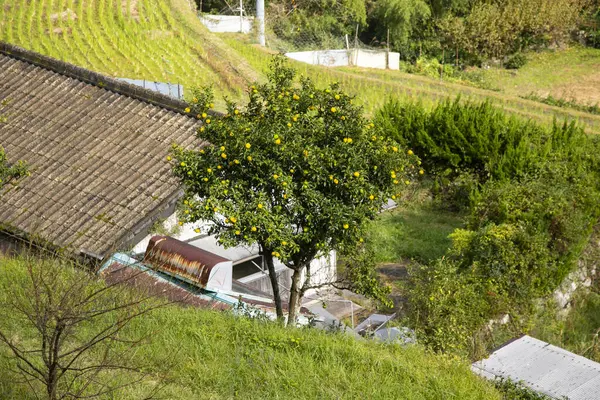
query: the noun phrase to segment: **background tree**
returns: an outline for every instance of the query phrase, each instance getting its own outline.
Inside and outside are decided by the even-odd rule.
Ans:
[[[271,17],[270,25],[277,37],[287,42],[283,47],[283,50],[296,49],[337,48],[345,42],[343,38],[345,34],[353,36],[358,25],[362,27],[366,26],[366,10],[364,0],[298,0],[290,2],[270,2],[268,13]]]
[[[390,34],[390,42],[394,49],[403,53],[401,56],[406,57],[412,41],[416,37],[419,42],[422,40],[423,34],[427,30],[426,23],[431,16],[431,10],[425,0],[378,0],[375,4],[373,12],[374,20],[378,22],[379,27],[378,32],[380,37],[386,37],[388,29]]]
[[[93,398],[105,396],[123,388],[143,381],[150,373],[139,366],[135,358],[135,348],[147,342],[147,338],[128,334],[126,328],[136,319],[165,304],[140,291],[134,292],[122,283],[135,278],[136,273],[109,285],[98,280],[96,276],[78,269],[69,261],[54,259],[44,260],[25,255],[20,262],[27,270],[27,274],[12,274],[5,269],[1,272],[10,276],[1,280],[9,284],[1,288],[0,304],[3,321],[0,330],[0,345],[4,345],[13,359],[16,379],[19,375],[37,397],[51,400]],[[147,394],[152,395],[158,387],[154,384]],[[160,382],[154,374],[153,381]]]
[[[438,28],[443,38],[442,43],[454,50],[455,56],[455,66],[459,67],[459,55],[460,49],[464,48],[466,40],[466,31],[463,19],[452,15],[447,15],[438,21]]]
[[[217,235],[220,242],[227,246],[259,244],[270,274],[278,318],[283,318],[283,309],[275,273],[274,258],[278,258],[293,271],[289,301],[288,321],[294,321],[303,292],[311,286],[311,261],[334,250],[346,253],[361,245],[365,236],[366,222],[376,216],[384,202],[399,195],[410,182],[409,174],[418,172],[416,157],[400,148],[398,144],[382,135],[381,130],[363,117],[361,108],[336,85],[323,90],[315,88],[309,80],[303,78],[299,86],[294,86],[295,71],[287,66],[284,56],[274,57],[268,76],[268,83],[249,87],[249,101],[244,109],[229,101],[227,114],[223,116],[208,115],[213,93],[208,88],[197,94],[189,110],[204,120],[198,136],[213,144],[200,150],[188,150],[175,146],[173,150],[174,172],[185,186],[182,215],[186,222],[211,221],[209,233]]]

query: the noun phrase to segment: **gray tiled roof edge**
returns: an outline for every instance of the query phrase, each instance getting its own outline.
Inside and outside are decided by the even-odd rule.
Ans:
[[[170,97],[153,91],[118,80],[59,60],[30,51],[15,45],[0,41],[0,53],[8,56],[83,82],[139,100],[185,115],[184,109],[188,106],[185,102]]]

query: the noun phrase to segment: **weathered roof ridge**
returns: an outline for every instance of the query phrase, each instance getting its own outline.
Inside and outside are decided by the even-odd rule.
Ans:
[[[123,95],[157,106],[179,113],[184,114],[184,110],[188,105],[184,102],[160,93],[118,80],[102,74],[50,57],[31,51],[15,45],[0,41],[0,53],[5,55],[40,67],[77,80]]]

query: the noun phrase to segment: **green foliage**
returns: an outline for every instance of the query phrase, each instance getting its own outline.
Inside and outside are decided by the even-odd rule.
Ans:
[[[549,299],[545,307],[540,307],[534,318],[532,331],[530,335],[598,362],[600,362],[600,283],[597,277],[592,279],[590,288],[580,287],[574,294],[570,302],[570,309],[567,315],[561,312],[557,313],[554,299]],[[580,267],[587,268],[588,272],[592,272],[600,258],[600,226],[596,225],[593,233],[582,255],[578,261]]]
[[[28,168],[24,161],[20,160],[15,163],[10,163],[4,149],[0,143],[0,188],[5,185],[24,176],[29,175]],[[1,113],[2,107],[8,105],[8,99],[0,100],[0,130],[9,118]]]
[[[20,160],[14,164],[10,164],[8,160],[7,156],[2,146],[0,146],[0,187],[14,180],[16,180],[24,176],[28,175],[28,169],[26,163]]]
[[[300,253],[314,254],[335,248],[354,247],[364,235],[364,222],[376,215],[385,200],[403,189],[412,162],[417,162],[416,157],[406,157],[394,142],[386,139],[375,125],[363,119],[360,108],[336,86],[323,90],[316,89],[309,80],[303,80],[300,87],[292,87],[293,70],[285,67],[281,58],[276,58],[267,84],[251,86],[250,99],[244,110],[229,102],[228,113],[223,117],[204,114],[204,124],[198,135],[213,144],[199,150],[186,151],[178,147],[174,148],[174,171],[187,188],[184,205],[186,221],[208,220],[213,222],[212,233],[217,233],[226,245],[260,243],[286,260],[292,260]],[[193,113],[202,113],[211,96],[206,92],[198,95],[198,102],[191,105]]]
[[[410,49],[411,41],[420,31],[424,31],[426,23],[431,15],[431,11],[425,0],[419,0],[415,1],[407,0],[378,0],[375,4],[373,11],[373,17],[377,22],[377,26],[381,27],[378,33],[380,38],[385,38],[389,29],[390,41],[394,49],[403,53],[403,57],[406,57],[406,52]]]
[[[410,319],[429,345],[438,350],[465,352],[473,356],[485,345],[485,322],[508,312],[511,316],[516,330],[524,327],[532,312],[533,300],[552,292],[575,267],[594,225],[600,216],[600,192],[598,138],[586,136],[575,124],[555,124],[551,129],[510,118],[490,105],[446,101],[429,112],[417,104],[388,103],[376,120],[393,137],[423,157],[425,167],[435,175],[435,187],[440,203],[469,210],[466,229],[456,230],[451,236],[453,242],[445,257],[429,266],[412,274],[407,291],[412,308]],[[461,292],[460,301],[442,296],[446,292]]]
[[[373,245],[360,247],[351,253],[344,256],[338,263],[338,274],[344,276],[344,280],[351,283],[350,289],[354,292],[375,300],[379,302],[386,307],[393,307],[393,302],[388,298],[391,291],[391,287],[381,285],[375,268],[376,262],[376,252]]]
[[[600,105],[596,103],[597,104],[582,104],[575,99],[556,98],[551,95],[544,97],[539,95],[535,93],[531,93],[528,95],[522,97],[524,98],[540,102],[550,105],[558,107],[569,108],[580,111],[596,115],[600,115]]]
[[[524,54],[519,52],[509,57],[504,66],[508,69],[519,69],[524,66],[527,62],[527,58]]]
[[[344,334],[331,334],[315,329],[285,329],[278,325],[234,316],[230,314],[173,305],[150,313],[147,317],[136,320],[123,331],[124,337],[151,337],[151,341],[142,343],[135,349],[135,356],[146,367],[147,378],[135,387],[125,388],[108,397],[123,400],[140,400],[162,377],[164,385],[157,397],[174,400],[243,398],[248,399],[328,399],[353,398],[388,399],[428,399],[435,400],[448,397],[460,399],[499,399],[500,395],[491,385],[470,372],[468,363],[450,357],[434,355],[417,346],[405,347],[358,340]],[[25,266],[17,260],[0,258],[0,298],[23,289],[18,283],[25,277]],[[0,398],[31,400],[36,398],[25,384],[3,372],[0,376]],[[11,328],[22,341],[26,338],[25,321],[0,317],[0,329]],[[6,349],[0,346],[0,370],[5,371],[15,366],[6,357]],[[91,325],[82,334],[92,333],[96,327]],[[153,373],[167,369],[165,376]],[[170,364],[170,368],[165,368],[165,359]],[[64,273],[75,273],[69,269]]]
[[[408,317],[411,324],[416,330],[419,341],[423,344],[437,352],[467,354],[473,351],[470,347],[477,332],[485,322],[491,306],[486,300],[484,284],[469,274],[461,273],[457,264],[445,258],[441,258],[426,265],[414,265],[409,271],[409,278],[403,286],[404,292],[408,294]]]
[[[343,35],[354,33],[357,25],[366,26],[366,9],[364,0],[343,0],[339,1],[331,0],[298,0],[291,3],[282,1],[269,2],[269,13],[272,17],[270,27],[278,38],[286,41],[287,46],[286,50],[314,50],[320,48],[338,48],[343,41]]]
[[[571,31],[576,28],[586,4],[586,0],[512,0],[504,2],[481,2],[475,5],[464,19],[464,33],[461,37],[466,51],[472,54],[480,54],[487,58],[494,57],[499,58],[526,48],[533,45],[540,45],[545,46],[566,41]]]
[[[418,57],[414,64],[409,64],[405,70],[410,73],[415,73],[433,78],[439,78],[443,77],[448,78],[455,76],[456,72],[453,66],[448,64],[441,64],[436,58]]]
[[[471,172],[460,172],[456,173],[451,169],[447,169],[438,173],[434,178],[432,188],[432,193],[434,197],[434,202],[438,208],[454,212],[466,212],[478,198],[481,185],[477,175]]]
[[[538,393],[521,383],[513,381],[509,379],[496,379],[494,382],[495,387],[502,393],[502,398],[506,400],[551,400],[550,397],[543,394]]]
[[[481,183],[490,178],[501,180],[522,176],[538,169],[540,164],[554,151],[560,151],[577,157],[585,134],[576,125],[555,123],[551,132],[532,122],[509,117],[505,113],[488,102],[462,102],[458,99],[443,101],[428,112],[420,103],[401,103],[395,100],[388,101],[377,115],[376,120],[390,136],[402,144],[411,147],[423,160],[423,164],[427,170],[437,174],[450,170],[454,172],[467,171],[476,174]]]

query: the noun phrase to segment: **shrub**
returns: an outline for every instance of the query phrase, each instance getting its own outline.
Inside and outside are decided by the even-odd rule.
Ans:
[[[453,212],[464,212],[470,209],[471,205],[478,197],[480,184],[475,174],[468,172],[460,172],[455,178],[452,169],[448,169],[434,177],[434,181],[432,189],[432,193],[434,196],[436,207]]]
[[[505,62],[505,67],[508,69],[519,69],[524,66],[527,62],[527,59],[523,53],[516,53],[509,57],[506,63]]]
[[[429,172],[437,174],[450,170],[457,176],[462,170],[476,174],[481,184],[491,178],[499,180],[518,178],[538,170],[547,159],[581,157],[585,150],[581,145],[586,140],[584,131],[573,123],[555,124],[550,131],[532,122],[510,117],[489,102],[476,103],[472,102],[462,102],[460,98],[443,101],[428,112],[421,103],[401,103],[395,100],[388,101],[378,113],[376,119],[378,124],[382,126],[390,137],[409,147],[423,159],[424,166]]]
[[[470,352],[465,345],[471,343],[477,329],[485,323],[489,305],[481,294],[485,292],[481,287],[481,282],[473,279],[467,274],[460,273],[458,264],[452,260],[441,258],[426,266],[422,265],[414,265],[409,268],[409,276],[405,284],[404,289],[408,296],[408,321],[415,328],[419,342],[436,351],[465,354]]]
[[[600,217],[600,164],[599,139],[585,135],[575,124],[554,124],[550,130],[530,122],[506,117],[504,113],[488,104],[462,103],[456,100],[442,103],[429,112],[417,104],[388,103],[378,116],[381,126],[394,138],[413,149],[434,176],[434,191],[439,202],[449,208],[469,210],[466,229],[456,230],[451,236],[453,242],[445,257],[426,267],[412,270],[406,292],[410,305],[409,319],[425,343],[437,350],[473,354],[480,349],[481,336],[486,334],[488,321],[506,313],[514,317],[512,329],[522,330],[528,322],[536,300],[552,292],[575,267],[594,225]]]

